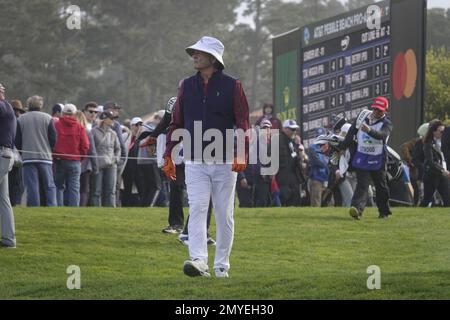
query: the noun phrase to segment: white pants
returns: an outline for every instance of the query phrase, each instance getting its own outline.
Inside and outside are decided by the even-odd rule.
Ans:
[[[198,259],[203,260],[207,265],[208,261],[207,234],[207,213],[210,200],[212,198],[213,205],[216,223],[216,248],[214,265],[214,269],[223,268],[229,271],[230,265],[229,258],[231,252],[234,234],[234,217],[233,219],[235,191],[237,173],[231,170],[231,164],[215,164],[211,165],[203,164],[191,164],[187,163],[185,167],[185,179],[189,202],[189,213],[190,215],[188,228],[189,234],[189,251],[191,259]]]

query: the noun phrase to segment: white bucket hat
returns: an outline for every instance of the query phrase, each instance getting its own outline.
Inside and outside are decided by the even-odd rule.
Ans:
[[[215,38],[207,36],[204,36],[195,44],[185,49],[188,54],[192,56],[195,50],[205,52],[210,54],[221,64],[224,69],[225,65],[223,61],[224,46],[221,41]]]

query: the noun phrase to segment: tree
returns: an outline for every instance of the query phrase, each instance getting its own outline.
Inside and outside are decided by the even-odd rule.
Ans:
[[[303,0],[302,2],[294,1],[272,0],[244,0],[243,3],[247,6],[243,16],[252,17],[253,26],[245,25],[238,25],[234,31],[239,30],[242,37],[241,42],[245,44],[246,52],[243,56],[246,62],[245,69],[245,73],[250,85],[249,103],[251,109],[255,109],[259,105],[265,102],[272,100],[272,57],[271,53],[272,47],[271,37],[315,21],[344,12],[346,8],[337,0]]]
[[[235,25],[236,15],[235,10],[238,0],[223,1],[219,0],[208,0],[207,6],[203,0],[192,0],[188,2],[181,0],[136,0],[129,3],[117,0],[80,0],[76,2],[82,11],[81,30],[69,30],[66,26],[67,15],[64,10],[71,4],[64,0],[2,0],[2,18],[0,24],[2,39],[0,46],[0,69],[2,73],[2,81],[8,88],[8,97],[26,99],[28,95],[39,94],[45,98],[47,111],[55,102],[72,102],[81,107],[86,101],[93,100],[103,103],[114,99],[123,105],[125,116],[134,116],[162,109],[168,98],[176,94],[179,81],[185,76],[193,72],[192,65],[184,49],[204,35],[216,36],[222,39],[225,33],[230,40],[229,30]]]
[[[426,73],[426,91],[425,114],[426,122],[436,118],[449,122],[450,110],[450,59],[449,52],[443,48],[436,50],[430,50],[427,52]]]
[[[346,8],[347,6],[348,10],[353,10],[376,3],[375,2],[374,0],[348,0],[347,4],[346,2]]]
[[[82,33],[74,33],[67,29],[65,21],[62,16],[64,5],[63,1],[53,0],[26,1],[22,0],[2,0],[2,19],[0,19],[0,30],[2,30],[2,40],[0,44],[0,70],[2,70],[2,80],[8,88],[8,97],[24,100],[30,95],[37,94],[44,96],[47,110],[55,103],[75,99],[83,82],[86,71],[90,66],[90,61],[84,58],[85,44],[82,39]]]
[[[176,94],[178,83],[185,76],[192,73],[192,66],[184,48],[198,40],[203,35],[217,36],[234,24],[236,18],[234,11],[237,1],[222,1],[216,0],[208,1],[207,7],[202,0],[191,0],[187,6],[185,1],[177,0],[160,1],[136,0],[130,5],[124,5],[124,1],[112,0],[101,0],[89,8],[90,14],[96,23],[91,35],[96,38],[92,44],[92,53],[102,57],[101,64],[97,68],[103,72],[94,80],[103,84],[99,92],[96,85],[86,92],[87,96],[99,95],[102,101],[113,99],[120,100],[126,107],[125,111],[130,116],[141,113],[147,113],[162,109],[167,99]],[[99,38],[94,35],[100,31],[103,36]],[[95,54],[97,47],[102,49]],[[85,0],[88,4],[93,2]]]
[[[450,36],[449,38],[450,30],[450,9],[446,10],[442,8],[434,8],[428,10],[427,19],[427,49],[444,47],[450,50]]]

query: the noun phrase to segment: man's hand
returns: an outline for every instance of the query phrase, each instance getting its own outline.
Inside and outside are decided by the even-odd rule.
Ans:
[[[244,189],[248,188],[248,183],[246,179],[245,178],[240,181],[240,186]]]
[[[448,178],[450,178],[450,172],[446,170],[443,172],[443,175]]]
[[[165,158],[164,156],[165,163],[162,169],[166,176],[173,181],[177,180],[176,179],[176,168],[175,164],[171,158],[170,156],[166,156]]]
[[[153,145],[157,143],[157,139],[153,137],[150,137],[150,136],[146,138],[140,143],[140,147],[142,148],[149,145]]]
[[[366,133],[367,133],[371,130],[369,126],[365,123],[364,122],[361,126],[361,130]]]
[[[340,170],[336,170],[335,174],[335,178],[336,182],[339,181],[342,177]]]
[[[232,165],[232,171],[238,172],[242,172],[246,170],[247,166],[247,164],[245,160],[241,159],[236,157],[235,159],[234,157],[234,161]]]

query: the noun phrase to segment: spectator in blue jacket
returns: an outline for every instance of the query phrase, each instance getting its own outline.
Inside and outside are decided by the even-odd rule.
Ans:
[[[323,140],[323,136],[319,136],[314,144],[310,146],[308,151],[309,163],[309,173],[308,187],[310,195],[310,205],[313,207],[320,207],[322,202],[322,196],[323,192],[327,186],[329,174],[328,159],[326,154],[330,145]]]

